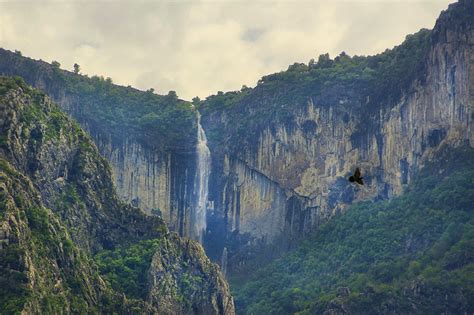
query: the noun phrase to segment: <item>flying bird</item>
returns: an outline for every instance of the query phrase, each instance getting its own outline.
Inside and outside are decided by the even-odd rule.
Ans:
[[[354,175],[349,177],[349,181],[352,182],[356,182],[357,184],[364,185],[361,175],[360,169],[357,167],[355,171]]]

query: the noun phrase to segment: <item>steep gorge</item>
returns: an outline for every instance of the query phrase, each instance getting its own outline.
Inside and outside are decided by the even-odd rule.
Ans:
[[[276,244],[270,251],[292,247],[292,240],[299,238],[358,200],[388,198],[399,195],[428,160],[432,159],[440,146],[474,146],[474,9],[472,1],[460,1],[442,13],[432,31],[423,30],[407,38],[405,42],[392,50],[373,57],[349,57],[343,53],[333,61],[322,56],[317,63],[292,65],[287,71],[262,78],[256,88],[212,96],[201,104],[204,126],[208,131],[213,159],[210,199],[214,204],[216,226],[226,226],[231,249],[229,256],[235,255],[234,266],[244,263],[251,253],[241,244]],[[366,183],[364,187],[353,186],[346,179],[357,166],[361,167]],[[226,244],[222,241],[214,253],[217,257]],[[248,237],[234,237],[237,232]],[[257,122],[246,126],[244,121]],[[385,73],[385,68],[393,70]]]
[[[432,31],[424,30],[408,37],[401,45],[376,56],[364,57],[341,55],[332,60],[324,55],[316,63],[291,65],[289,70],[262,78],[255,88],[211,96],[196,106],[202,114],[202,124],[207,136],[211,157],[207,215],[204,241],[208,255],[217,262],[225,251],[229,256],[229,267],[243,263],[252,255],[251,248],[273,247],[268,252],[276,253],[292,247],[300,238],[354,202],[363,199],[382,199],[398,195],[442,145],[473,145],[474,61],[474,9],[471,1],[464,0],[452,5],[441,15]],[[195,225],[195,200],[198,175],[196,149],[198,129],[195,111],[190,104],[173,98],[116,86],[107,81],[73,74],[40,61],[35,61],[0,49],[0,73],[21,76],[30,84],[42,89],[90,133],[101,153],[111,163],[114,180],[119,194],[123,199],[152,213],[161,214],[171,229],[182,235],[192,236]],[[350,185],[345,178],[359,165],[368,184],[362,188]],[[145,104],[146,110],[135,120],[128,118],[126,109],[133,110]],[[180,111],[168,110],[168,104],[179,105]],[[173,124],[182,127],[182,131],[170,128]],[[161,118],[156,118],[154,113],[167,113]],[[174,139],[169,143],[161,143],[161,139]],[[135,125],[145,126],[138,132]]]
[[[146,215],[138,209],[122,203],[116,195],[108,162],[101,156],[91,139],[75,122],[71,120],[42,92],[29,87],[19,78],[0,77],[0,211],[2,215],[0,222],[0,310],[7,313],[23,312],[36,314],[49,313],[99,313],[234,314],[233,301],[227,284],[218,267],[207,258],[201,246],[194,241],[182,239],[170,233],[161,218]],[[127,283],[123,286],[114,286],[115,272],[125,271],[119,276],[135,276],[137,265],[143,265],[146,273],[140,276],[145,282],[137,284],[145,290],[139,294],[131,290],[136,283]],[[151,242],[152,246],[148,262],[139,249]],[[100,257],[107,257],[112,251],[115,260],[103,266]],[[122,262],[117,258],[122,255]]]

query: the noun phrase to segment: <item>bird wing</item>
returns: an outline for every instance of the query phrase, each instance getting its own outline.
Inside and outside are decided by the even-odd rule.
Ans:
[[[356,181],[358,184],[363,185],[364,185],[364,183],[362,179],[363,178],[357,178]]]
[[[355,171],[354,176],[355,178],[359,178],[361,175],[360,169],[357,167]]]

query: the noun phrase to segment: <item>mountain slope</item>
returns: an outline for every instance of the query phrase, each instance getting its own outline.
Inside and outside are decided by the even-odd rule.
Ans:
[[[138,206],[149,213],[153,211],[160,213],[172,230],[184,235],[188,235],[189,223],[192,213],[194,175],[195,171],[196,115],[191,103],[180,100],[172,91],[167,95],[157,95],[151,90],[145,92],[133,88],[114,85],[111,80],[96,76],[89,77],[60,69],[58,64],[31,59],[0,48],[0,75],[20,76],[29,84],[44,91],[50,98],[77,121],[93,138],[102,156],[106,157],[112,168],[113,178],[119,196],[126,201]]]
[[[471,313],[474,309],[474,149],[465,147],[454,150],[447,146],[437,159],[426,166],[413,184],[409,185],[403,195],[387,201],[357,203],[344,213],[337,215],[327,224],[316,231],[295,250],[275,262],[257,271],[243,284],[242,279],[236,276],[233,282],[238,306],[243,313],[254,314],[288,314],[292,313],[309,314],[401,314],[414,313],[418,314],[437,313],[454,314]]]
[[[0,263],[0,309],[6,313],[15,313],[23,310],[29,313],[38,313],[42,311],[52,313],[58,313],[65,309],[77,312],[98,311],[100,307],[107,310],[106,302],[112,300],[113,295],[99,276],[97,270],[72,241],[67,230],[50,210],[44,207],[31,181],[15,170],[5,159],[1,158],[0,177],[1,211],[2,217],[0,234],[1,238]]]
[[[244,88],[240,91],[217,94],[209,97],[199,105],[213,159],[209,195],[214,207],[209,224],[209,253],[218,260],[225,246],[229,255],[229,271],[246,263],[249,258],[264,251],[272,255],[298,244],[299,240],[358,200],[386,199],[399,195],[416,176],[420,168],[443,145],[474,145],[474,2],[464,0],[453,4],[440,15],[433,30],[423,30],[406,38],[400,45],[374,56],[352,56],[342,53],[333,59],[325,54],[307,64],[294,64],[285,71],[263,77],[254,89]],[[354,189],[346,179],[359,166],[367,182],[366,189]],[[227,236],[225,241],[220,236],[224,228]]]
[[[21,76],[27,83],[44,91],[67,112],[71,113],[79,123],[87,122],[87,126],[91,133],[100,133],[102,137],[110,138],[112,142],[120,142],[124,135],[124,130],[127,130],[127,136],[144,146],[165,152],[186,151],[193,147],[195,124],[194,114],[189,103],[178,99],[177,95],[171,91],[167,96],[155,94],[152,90],[145,92],[133,88],[114,85],[110,79],[96,76],[89,77],[61,69],[58,63],[51,64],[22,56],[4,49],[0,49],[0,74],[11,76]]]
[[[123,204],[116,197],[108,164],[99,154],[91,139],[72,121],[53,104],[45,94],[28,86],[19,78],[0,77],[0,153],[1,181],[0,262],[2,281],[1,310],[24,311],[29,313],[132,312],[157,312],[177,314],[203,310],[211,314],[233,314],[233,303],[227,285],[217,266],[213,265],[193,241],[183,241],[169,234],[165,224],[161,219],[144,215],[140,210]],[[144,242],[155,242],[157,246],[151,248],[151,254],[124,252],[121,268],[125,268],[133,275],[146,270],[144,293],[136,296],[130,286],[115,287],[110,273],[98,267],[92,258],[125,248],[140,246]],[[197,283],[190,289],[181,285],[182,275],[170,272],[178,262],[182,262],[181,270],[192,273],[196,270],[202,270],[200,274],[195,274]],[[170,310],[155,302],[164,292],[153,289],[158,285],[150,280],[168,277],[171,281],[159,284],[165,291],[171,290],[176,293],[168,297],[168,301],[175,307]],[[164,262],[165,270],[152,267],[152,262],[165,254],[174,259]],[[162,249],[162,243],[171,244],[178,250],[170,251]],[[191,270],[187,263],[189,259],[195,260]],[[184,292],[190,295],[183,299]]]
[[[307,64],[294,64],[285,71],[263,77],[255,88],[211,96],[196,105],[202,113],[202,123],[208,137],[212,160],[211,167],[207,232],[204,238],[206,253],[216,261],[220,261],[225,251],[229,257],[229,273],[244,266],[255,256],[267,256],[272,259],[297,244],[300,240],[356,201],[390,198],[399,194],[417,175],[420,168],[445,144],[453,146],[474,145],[474,3],[469,0],[461,0],[442,12],[433,30],[424,30],[409,36],[400,45],[375,56],[352,56],[342,53],[333,59],[325,54]],[[43,88],[91,134],[102,155],[110,161],[120,197],[153,213],[161,213],[172,231],[188,236],[194,209],[196,162],[194,146],[196,140],[194,114],[190,104],[168,96],[169,104],[178,106],[178,110],[162,115],[172,108],[163,97],[115,85],[101,78],[89,78],[61,70],[57,66],[23,57],[12,52],[0,50],[0,73],[23,76],[28,83]],[[355,189],[345,180],[356,166],[360,166],[368,186],[364,190]],[[178,147],[177,152],[162,149],[161,141]]]

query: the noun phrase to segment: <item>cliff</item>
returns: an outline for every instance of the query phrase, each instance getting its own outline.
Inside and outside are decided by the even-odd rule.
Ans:
[[[29,313],[128,312],[142,313],[165,312],[176,314],[197,313],[192,310],[206,309],[211,314],[233,314],[232,298],[226,283],[217,266],[213,265],[202,252],[202,248],[192,241],[185,242],[170,234],[163,220],[155,216],[147,216],[138,209],[122,203],[115,194],[108,162],[101,156],[89,136],[75,123],[59,110],[45,94],[26,85],[22,80],[0,77],[0,185],[1,195],[0,248],[2,284],[1,310],[22,311]],[[153,247],[155,260],[164,255],[169,258],[162,263],[160,270],[140,253],[132,257],[124,256],[124,260],[136,262],[127,266],[128,272],[137,273],[136,265],[143,265],[148,272],[151,284],[152,275],[171,276],[181,285],[185,281],[180,274],[170,274],[176,264],[186,274],[201,270],[195,277],[197,281],[192,288],[186,288],[186,293],[193,297],[191,304],[187,305],[179,294],[167,298],[177,308],[173,313],[157,302],[163,292],[154,290],[154,285],[145,285],[145,296],[135,296],[124,286],[123,290],[116,288],[109,272],[97,267],[95,260],[111,251],[138,246],[145,241],[170,244],[173,249]],[[175,290],[176,286],[161,284],[164,290]],[[195,259],[191,269],[186,263],[186,259]]]
[[[119,196],[124,200],[150,213],[161,215],[169,225],[170,229],[182,235],[190,235],[193,213],[195,169],[196,115],[190,103],[178,99],[175,93],[171,92],[165,96],[158,95],[150,91],[140,91],[133,88],[114,85],[111,80],[95,76],[89,77],[62,70],[57,65],[24,57],[0,48],[0,74],[11,76],[20,76],[29,84],[42,90],[65,111],[73,117],[92,137],[100,152],[110,162],[114,181]]]
[[[454,149],[446,144],[437,153],[437,158],[427,162],[401,195],[386,200],[358,202],[342,213],[336,214],[328,223],[312,233],[292,251],[267,266],[259,266],[247,273],[243,283],[238,275],[230,277],[238,312],[244,314],[467,314],[474,312],[474,257],[473,253],[474,239],[474,148],[464,145]]]
[[[150,289],[148,299],[153,305],[160,305],[162,312],[172,314],[234,314],[234,306],[229,287],[225,279],[221,274],[218,266],[210,262],[201,246],[195,242],[175,236],[162,243],[153,257],[149,274]]]
[[[432,31],[422,30],[417,34],[408,36],[404,43],[379,55],[366,57],[350,57],[344,53],[332,60],[326,54],[307,64],[294,64],[286,71],[263,77],[255,88],[211,96],[201,103],[200,108],[213,155],[210,198],[214,205],[213,217],[214,227],[223,226],[227,227],[228,243],[216,239],[214,254],[218,257],[223,245],[232,247],[228,255],[237,257],[234,266],[244,263],[251,253],[241,248],[241,244],[277,244],[270,252],[294,246],[292,241],[308,233],[355,201],[370,199],[384,199],[399,195],[440,146],[474,145],[473,113],[474,101],[474,11],[472,1],[461,1],[452,5],[441,15]],[[356,167],[361,168],[366,185],[362,187],[350,184],[347,179]]]
[[[402,44],[375,56],[348,56],[345,52],[333,59],[325,54],[307,64],[294,63],[285,71],[262,77],[255,88],[213,95],[196,106],[202,114],[202,123],[208,139],[211,157],[207,214],[207,232],[204,236],[205,251],[217,262],[226,246],[229,253],[229,267],[241,264],[254,254],[267,253],[271,256],[292,247],[303,237],[357,200],[390,198],[401,193],[440,145],[448,144],[454,147],[464,144],[473,145],[474,58],[473,53],[473,7],[470,1],[464,0],[450,6],[439,18],[433,30],[423,30],[407,37]],[[44,90],[91,134],[101,153],[111,163],[113,176],[120,197],[150,213],[161,214],[171,229],[182,235],[192,235],[196,205],[196,153],[197,129],[194,108],[188,103],[177,99],[175,95],[160,96],[114,85],[109,81],[96,77],[89,78],[62,70],[55,66],[0,49],[0,73],[21,76],[29,83]],[[361,168],[366,183],[364,187],[352,186],[346,179],[356,166]]]

